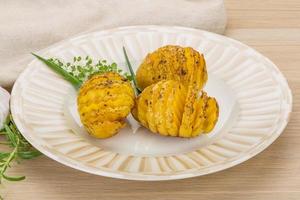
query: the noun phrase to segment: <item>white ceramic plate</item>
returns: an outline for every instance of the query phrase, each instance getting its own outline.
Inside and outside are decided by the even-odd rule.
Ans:
[[[51,158],[68,166],[90,173],[117,178],[139,180],[163,180],[178,179],[203,175],[222,170],[238,164],[256,155],[272,143],[281,133],[287,124],[292,107],[292,99],[291,92],[285,79],[275,65],[266,58],[251,48],[241,43],[223,36],[203,31],[180,27],[148,26],[137,26],[133,27],[124,27],[87,34],[61,42],[50,47],[41,53],[45,57],[56,57],[66,60],[71,60],[73,56],[85,55],[117,62],[120,66],[124,66],[124,59],[122,51],[122,45],[126,47],[135,69],[147,53],[167,44],[175,44],[183,46],[191,46],[204,54],[207,62],[209,80],[205,88],[209,95],[216,97],[220,107],[220,118],[212,133],[191,139],[185,139],[166,137],[153,134],[140,126],[129,115],[128,119],[129,125],[112,138],[104,140],[99,140],[89,137],[85,132],[80,122],[76,108],[76,93],[70,84],[57,75],[37,60],[33,60],[15,83],[12,93],[11,109],[15,122],[25,138],[39,150]]]

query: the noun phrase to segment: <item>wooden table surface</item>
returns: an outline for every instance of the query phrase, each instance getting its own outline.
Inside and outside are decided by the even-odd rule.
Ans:
[[[257,200],[280,199],[300,199],[300,0],[225,0],[228,13],[228,26],[226,35],[246,43],[268,57],[276,64],[287,78],[293,92],[294,102],[291,120],[283,134],[267,149],[255,157],[239,165],[224,171],[200,177],[176,181],[156,182],[141,182],[121,180],[92,175],[72,169],[43,156],[33,160],[23,162],[19,165],[15,165],[9,172],[13,174],[27,175],[25,181],[14,183],[5,182],[0,189],[0,193],[5,199],[22,200],[50,200],[108,199],[150,199],[154,200],[163,199],[188,199],[192,200],[205,199],[228,199],[232,200],[239,199],[248,200],[253,199]]]

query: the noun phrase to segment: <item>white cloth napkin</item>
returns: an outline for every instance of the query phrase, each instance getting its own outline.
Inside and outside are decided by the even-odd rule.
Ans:
[[[223,33],[226,23],[226,16],[223,0],[87,0],[83,1],[79,0],[33,0],[29,1],[9,0],[5,0],[1,3],[0,12],[0,85],[10,88],[21,71],[25,68],[27,64],[32,58],[29,52],[35,52],[52,44],[61,40],[83,32],[105,29],[119,26],[138,25],[175,25],[191,27],[202,29],[218,33]]]

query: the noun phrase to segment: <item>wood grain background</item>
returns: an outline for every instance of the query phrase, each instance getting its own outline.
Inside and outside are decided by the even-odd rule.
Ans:
[[[225,0],[228,13],[228,27],[226,35],[246,43],[271,59],[281,70],[288,80],[293,93],[294,100],[293,111],[290,123],[284,132],[270,147],[254,158],[228,170],[201,177],[175,181],[157,182],[140,182],[112,179],[87,174],[64,166],[44,156],[34,160],[21,162],[23,163],[15,166],[9,172],[13,174],[27,175],[26,181],[15,183],[4,182],[0,189],[0,193],[6,200],[31,200],[35,199],[42,200],[60,200],[99,199],[103,200],[110,199],[149,199],[154,200],[163,199],[167,200],[188,199],[192,200],[207,199],[233,200],[237,199],[250,200],[289,199],[300,200],[300,194],[300,0]]]

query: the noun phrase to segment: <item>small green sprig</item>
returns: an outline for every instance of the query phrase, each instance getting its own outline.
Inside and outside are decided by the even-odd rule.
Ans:
[[[11,115],[10,114],[4,125],[4,127],[0,132],[1,136],[7,137],[6,138],[6,142],[0,144],[7,145],[13,150],[9,152],[0,152],[0,183],[2,183],[3,179],[4,179],[11,181],[19,181],[25,179],[25,176],[7,176],[6,171],[11,165],[14,160],[18,162],[23,159],[32,159],[42,154],[31,146],[31,145],[21,134],[14,123]]]

